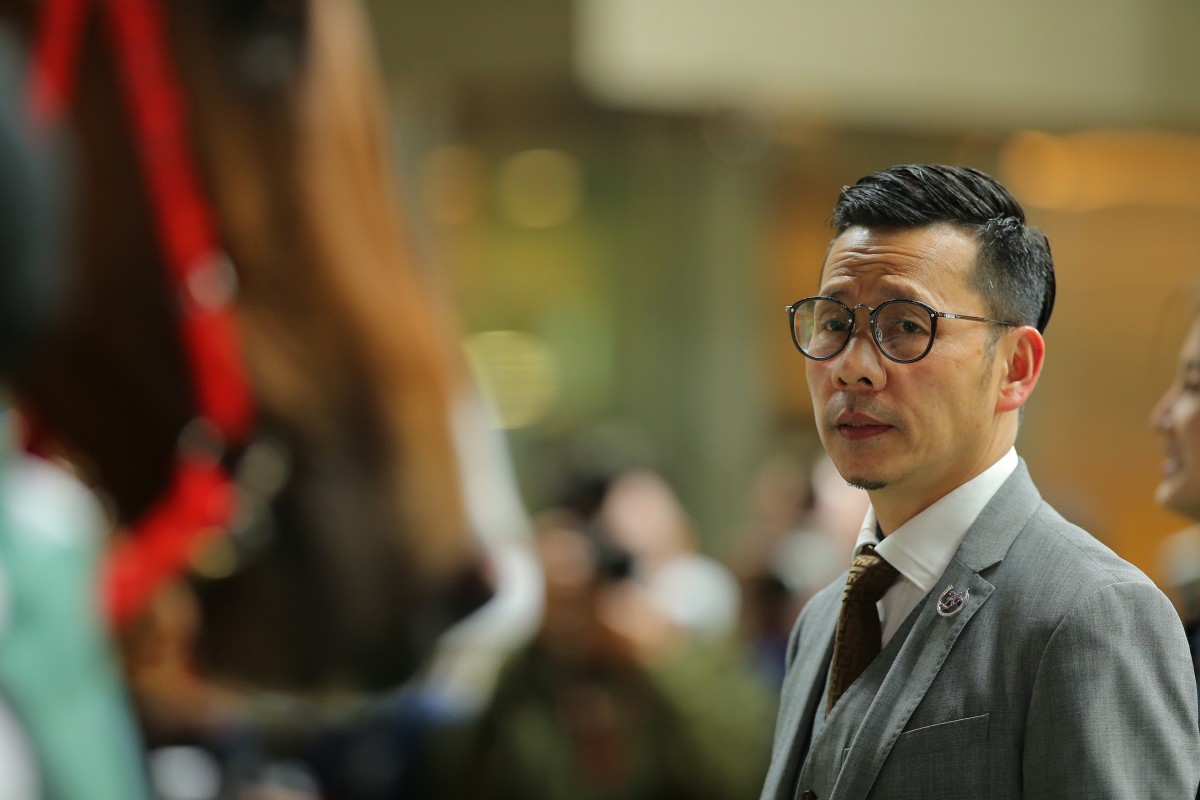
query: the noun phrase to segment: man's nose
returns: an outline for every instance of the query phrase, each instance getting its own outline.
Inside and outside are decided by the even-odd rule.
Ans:
[[[861,326],[856,325],[854,333],[842,352],[836,356],[832,377],[839,388],[846,389],[880,390],[886,385],[886,371],[885,358],[872,339],[873,332],[869,323]]]

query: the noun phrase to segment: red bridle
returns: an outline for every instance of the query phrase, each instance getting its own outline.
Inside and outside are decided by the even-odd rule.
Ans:
[[[244,443],[253,419],[253,404],[231,306],[235,278],[218,244],[212,211],[199,185],[193,151],[187,138],[184,97],[171,62],[162,9],[158,0],[43,0],[31,76],[31,112],[35,126],[44,131],[60,122],[71,102],[83,32],[91,4],[101,7],[111,51],[116,60],[128,115],[164,259],[180,299],[180,330],[199,414],[181,443],[169,488],[112,551],[102,582],[105,605],[117,625],[129,621],[163,586],[185,570],[197,551],[226,530],[234,510],[233,481],[221,462],[223,448]]]

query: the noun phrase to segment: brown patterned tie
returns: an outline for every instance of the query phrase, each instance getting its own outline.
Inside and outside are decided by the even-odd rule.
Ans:
[[[880,652],[882,632],[877,603],[900,574],[893,566],[876,553],[873,546],[867,544],[854,559],[844,590],[842,608],[836,629],[834,652],[828,690],[827,714],[831,711],[837,701]]]

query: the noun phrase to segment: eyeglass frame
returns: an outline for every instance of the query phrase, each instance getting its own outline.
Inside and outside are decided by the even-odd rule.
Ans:
[[[925,358],[932,349],[936,336],[938,319],[957,319],[995,324],[1007,327],[1021,327],[1016,323],[1008,322],[970,315],[937,311],[924,302],[905,298],[894,298],[884,301],[874,308],[862,302],[851,307],[836,298],[825,296],[810,296],[797,301],[786,307],[793,344],[806,358],[816,361],[827,361],[836,357],[846,348],[857,330],[857,310],[865,307],[869,312],[869,327],[873,344],[880,354],[894,363],[909,364]],[[887,306],[899,302],[909,303],[924,309],[930,316],[930,328],[928,344],[922,354],[910,359],[898,359],[888,354],[883,348],[878,339],[883,335],[877,326],[878,313]],[[834,352],[826,356],[814,356],[805,351],[798,341],[795,319],[797,309],[804,303],[817,300],[827,300],[836,303],[846,311],[850,319],[850,326],[843,342]]]

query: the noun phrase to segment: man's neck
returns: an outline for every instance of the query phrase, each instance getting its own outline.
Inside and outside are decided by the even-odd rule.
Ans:
[[[880,532],[884,536],[894,531],[956,489],[974,479],[997,463],[1011,448],[1012,444],[984,460],[957,481],[946,481],[938,485],[922,487],[900,484],[890,484],[880,490],[867,490]]]
[[[894,531],[937,501],[941,496],[909,503],[913,498],[904,496],[896,497],[884,489],[868,492],[875,513],[877,525],[881,537],[886,537],[890,532]]]

